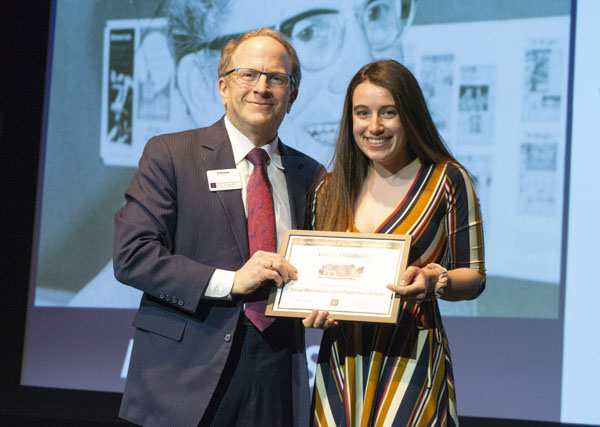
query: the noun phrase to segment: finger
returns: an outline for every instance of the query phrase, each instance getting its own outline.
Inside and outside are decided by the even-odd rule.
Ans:
[[[289,281],[298,279],[298,270],[293,267],[292,267],[286,271],[288,271],[288,279]]]
[[[289,267],[290,277],[291,280],[297,280],[298,278],[297,273],[298,275],[298,271],[296,267],[295,267],[290,263],[286,260],[286,264],[287,263]]]
[[[328,318],[325,325],[324,324],[323,330],[325,330],[329,328],[334,326],[338,326],[340,324],[332,318]]]
[[[400,284],[402,286],[411,288],[411,291],[416,288],[421,291],[425,291],[427,287],[425,273],[424,275],[423,270],[417,268],[410,273],[409,279]]]
[[[279,267],[278,271],[282,278],[284,283],[286,283],[286,284],[290,281],[291,271],[288,264],[286,263],[282,263],[280,269]]]
[[[267,268],[274,270],[278,270],[282,268],[284,260],[277,254],[269,254],[269,255],[266,259],[267,265],[268,263]]]
[[[287,269],[283,268],[281,268],[277,270],[270,270],[268,274],[271,278],[273,274],[274,275],[276,283],[282,286],[290,282],[290,273]]]
[[[402,287],[398,286],[388,285],[387,288],[395,292],[405,298],[412,301],[418,301],[420,302],[426,299],[426,293],[413,285]]]
[[[261,275],[262,279],[261,282],[264,283],[265,281],[272,280],[275,284],[277,287],[281,287],[283,284],[283,280],[279,273],[277,271],[268,269],[269,268],[265,268],[261,270]]]
[[[305,326],[312,328],[321,328],[323,321],[322,317],[322,313],[319,313],[319,311],[315,309],[305,318],[306,322]]]
[[[268,255],[268,259],[271,264],[270,268],[275,269],[276,269],[280,268],[282,264],[287,263],[287,262],[280,254],[276,253],[265,253]]]
[[[396,293],[400,294],[400,293],[404,288],[404,287],[392,285],[387,285],[386,288]]]
[[[269,252],[258,250],[251,256],[250,260],[254,262],[258,265],[265,268],[271,268],[271,264],[275,264],[276,260],[280,255],[276,253]]]
[[[313,328],[315,320],[318,314],[318,312],[317,310],[313,310],[306,318],[302,320],[303,325],[308,328]]]
[[[387,288],[393,291],[397,294],[402,296],[406,296],[410,295],[411,291],[411,289],[407,289],[407,287],[403,286],[396,286],[388,285]]]
[[[281,257],[277,260],[277,264],[283,266],[284,268],[290,272],[294,272],[297,273],[297,270],[289,261],[282,257]]]
[[[281,268],[278,269],[283,278],[285,283],[289,283],[292,280],[298,280],[297,269],[290,264],[287,260],[283,259],[281,262]]]
[[[409,295],[414,292],[415,287],[413,283],[408,285],[395,285],[397,286],[391,285],[387,285],[387,288],[401,295]]]
[[[329,314],[327,311],[324,311],[319,314],[318,315],[314,323],[314,324],[316,328],[320,328],[322,329],[324,325]]]
[[[324,314],[326,314],[324,321],[321,327],[321,329],[326,330],[331,327],[340,325],[339,324],[333,317],[332,318],[328,312],[324,312]]]
[[[409,285],[403,286],[398,286],[388,285],[387,288],[403,296],[413,296],[420,293],[424,293],[425,289],[424,284],[419,282],[414,283]]]
[[[279,280],[281,284],[285,284],[289,282],[289,276],[287,271],[285,268],[281,268],[276,270],[271,270],[277,275]]]
[[[409,266],[405,272],[400,282],[400,286],[404,286],[409,284],[414,281],[420,270],[420,269],[414,266]]]

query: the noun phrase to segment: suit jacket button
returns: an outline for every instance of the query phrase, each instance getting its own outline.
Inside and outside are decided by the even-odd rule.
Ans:
[[[226,335],[225,333],[224,340],[227,342],[231,341],[231,334],[227,333]]]
[[[172,297],[172,303],[176,305],[178,301],[179,300],[175,297]]]
[[[181,306],[185,305],[184,304],[184,301],[181,299],[178,300],[178,305]]]
[[[165,299],[165,297],[164,293],[161,292],[159,295],[160,300],[161,299]]]

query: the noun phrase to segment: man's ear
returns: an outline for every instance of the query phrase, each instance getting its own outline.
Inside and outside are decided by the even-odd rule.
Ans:
[[[227,92],[228,88],[227,83],[225,79],[225,77],[219,77],[218,84],[218,90],[221,97],[221,99],[222,103],[226,110],[227,110]]]
[[[215,117],[217,118],[223,113],[219,105],[215,88],[214,74],[212,70],[216,70],[216,66],[212,67],[210,62],[200,53],[190,53],[181,58],[177,66],[177,85],[180,93],[185,102],[190,113],[196,122],[200,124]]]
[[[298,95],[298,89],[296,88],[294,88],[291,93],[290,96],[289,102],[287,108],[287,113],[291,113],[290,112],[292,105],[295,101]]]

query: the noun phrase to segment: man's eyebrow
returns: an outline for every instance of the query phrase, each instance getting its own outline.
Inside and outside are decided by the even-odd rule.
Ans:
[[[291,38],[293,28],[297,22],[310,17],[318,15],[329,14],[338,14],[340,10],[332,9],[313,9],[301,13],[283,21],[280,26],[279,31],[284,34],[288,37]]]

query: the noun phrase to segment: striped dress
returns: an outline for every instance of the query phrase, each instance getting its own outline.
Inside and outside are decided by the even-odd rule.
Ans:
[[[313,399],[313,425],[319,426],[453,426],[458,424],[450,351],[436,300],[417,303],[404,301],[397,325],[346,322],[325,331],[319,352]],[[433,262],[444,266],[449,270],[462,267],[474,268],[484,279],[483,237],[479,205],[472,185],[465,171],[454,163],[444,163],[437,165],[422,165],[407,195],[375,232],[382,233],[411,234],[412,238],[409,265],[424,266]],[[320,194],[318,189],[312,211]]]

